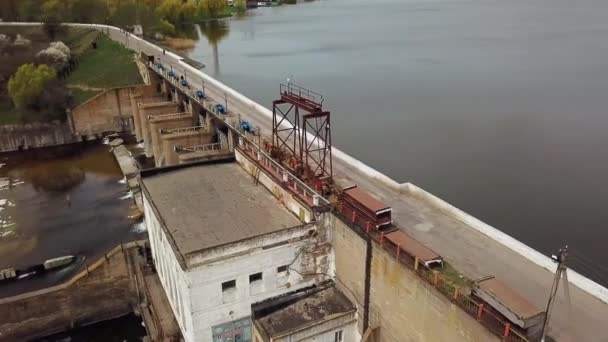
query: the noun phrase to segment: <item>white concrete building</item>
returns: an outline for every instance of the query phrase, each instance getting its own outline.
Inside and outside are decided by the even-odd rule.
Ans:
[[[316,223],[305,224],[278,202],[276,198],[262,185],[255,185],[253,180],[239,165],[232,160],[146,171],[141,174],[145,214],[153,257],[158,274],[184,338],[187,342],[252,341],[251,316],[251,304],[316,284],[335,275],[333,253],[329,239],[329,230]]]

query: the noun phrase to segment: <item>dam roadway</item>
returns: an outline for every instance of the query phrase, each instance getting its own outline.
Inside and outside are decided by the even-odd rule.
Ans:
[[[493,274],[515,289],[539,307],[544,310],[553,279],[553,272],[546,269],[533,262],[527,257],[451,215],[453,207],[445,210],[429,201],[426,192],[421,196],[409,191],[407,186],[396,184],[382,175],[376,175],[374,170],[369,170],[363,165],[356,165],[358,161],[353,162],[350,158],[334,148],[333,168],[335,175],[349,178],[393,207],[395,225],[436,251],[467,277],[474,279]],[[272,131],[272,112],[240,94],[233,94],[233,90],[181,61],[181,57],[170,52],[166,52],[154,45],[111,29],[110,37],[136,51],[159,58],[164,65],[170,65],[179,76],[184,75],[190,84],[198,89],[204,85],[206,95],[221,104],[226,97],[229,111],[237,114],[260,128],[263,135],[269,135]],[[571,306],[561,288],[553,311],[549,335],[559,341],[608,341],[608,336],[605,332],[604,322],[608,314],[608,304],[570,283],[569,287]],[[533,251],[531,258],[542,258],[537,251]],[[571,282],[574,272],[569,270]],[[545,263],[550,263],[549,258],[545,257]],[[339,108],[333,108],[334,112],[339,112]]]
[[[395,225],[431,248],[443,257],[465,276],[474,279],[493,274],[541,308],[545,308],[553,278],[554,267],[550,259],[487,225],[463,213],[444,202],[410,184],[399,184],[334,148],[333,166],[335,175],[348,177],[392,207]],[[549,335],[558,341],[608,341],[608,335],[605,331],[604,323],[608,314],[608,290],[569,270],[569,299],[564,293],[564,287],[560,287],[551,320]],[[261,128],[262,134],[267,135],[272,131],[272,112],[249,99],[183,62],[181,57],[140,39],[118,29],[99,25],[73,24],[79,26],[96,28],[106,33],[114,40],[133,50],[158,57],[164,65],[170,65],[178,75],[184,75],[192,86],[199,89],[204,82],[206,95],[222,104],[226,96],[229,112],[240,114],[242,118]],[[339,108],[333,108],[339,114]],[[386,156],[394,158],[399,156]]]

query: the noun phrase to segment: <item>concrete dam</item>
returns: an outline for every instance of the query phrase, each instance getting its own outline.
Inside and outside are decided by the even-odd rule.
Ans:
[[[273,122],[277,114],[195,68],[180,56],[113,26],[70,24],[96,29],[139,54],[139,63],[147,85],[102,94],[72,111],[70,121],[74,135],[96,135],[120,129],[132,132],[143,145],[144,163],[137,166],[124,154],[129,185],[135,189],[146,221],[152,260],[178,332],[186,341],[429,341],[537,341],[539,336],[533,327],[517,321],[523,313],[545,308],[556,267],[551,259],[410,183],[400,184],[336,148],[329,146],[334,178],[349,180],[392,209],[392,226],[396,229],[387,234],[356,219],[357,213],[331,208],[335,200],[298,177],[275,159],[262,143],[279,128],[298,132],[318,147],[323,145],[300,126]],[[549,335],[557,341],[597,341],[603,330],[603,319],[608,313],[608,289],[569,269],[565,286],[558,292],[549,327]],[[473,286],[463,279],[478,280],[490,276],[500,280],[493,293],[521,304],[510,307],[513,317],[468,291]],[[458,272],[454,278],[426,264],[420,251],[432,251]],[[402,233],[412,240],[390,239],[394,231]]]

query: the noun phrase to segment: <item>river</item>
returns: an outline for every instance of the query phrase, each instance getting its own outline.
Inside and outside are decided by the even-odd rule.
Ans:
[[[599,0],[540,0],[536,1],[458,0],[326,0],[300,3],[296,5],[252,10],[247,16],[202,25],[202,35],[188,56],[207,65],[207,72],[268,107],[278,96],[279,84],[289,77],[291,81],[325,95],[325,106],[331,110],[334,145],[401,182],[410,181],[548,255],[567,243],[570,247],[570,265],[599,282],[608,282],[608,258],[604,250],[608,235],[608,211],[603,207],[608,201],[608,155],[604,150],[608,142],[608,37],[607,2]]]
[[[141,225],[129,218],[133,203],[122,179],[122,174],[108,146],[96,143],[82,143],[77,145],[0,155],[0,269],[10,268],[24,269],[49,259],[66,255],[77,255],[79,261],[59,271],[2,284],[0,288],[0,298],[53,285],[68,278],[82,267],[83,263],[91,263],[118,244],[146,237]]]

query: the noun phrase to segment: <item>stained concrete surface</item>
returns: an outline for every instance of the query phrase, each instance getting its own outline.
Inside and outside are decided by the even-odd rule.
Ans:
[[[254,183],[253,179],[235,162],[218,162],[220,163],[188,166],[147,176],[142,174],[142,183],[150,196],[146,198],[156,207],[178,249],[182,256],[201,250],[301,225],[300,221],[277,201],[270,192]]]

